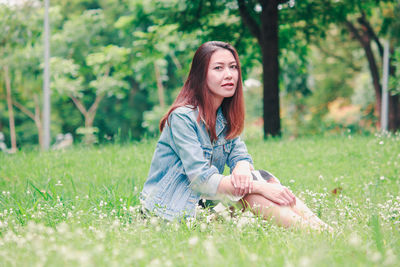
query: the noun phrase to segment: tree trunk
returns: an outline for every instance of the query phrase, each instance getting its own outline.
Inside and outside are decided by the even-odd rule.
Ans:
[[[262,8],[261,17],[261,27],[259,43],[261,48],[262,55],[263,77],[263,107],[264,129],[264,139],[270,135],[273,136],[280,136],[281,134],[280,112],[279,87],[279,64],[278,60],[279,48],[278,25],[278,0],[271,0],[269,1],[261,1]]]
[[[44,141],[44,131],[42,127],[41,114],[40,110],[40,106],[39,99],[37,94],[34,95],[35,108],[34,121],[38,131],[38,139],[39,145],[42,150],[45,150]]]
[[[382,90],[380,82],[379,70],[371,47],[371,40],[372,36],[370,36],[367,28],[362,25],[359,31],[354,25],[354,24],[349,21],[344,21],[347,27],[354,36],[359,42],[363,48],[365,52],[367,58],[372,79],[375,93],[375,114],[378,118],[377,125],[378,129],[380,127],[381,111]]]
[[[33,113],[28,109],[25,107],[20,103],[14,99],[13,101],[13,105],[26,115],[33,120],[38,131],[38,139],[39,145],[41,149],[44,149],[43,135],[43,131],[41,119],[40,105],[39,100],[37,94],[34,94],[35,109],[35,113]]]
[[[96,115],[97,111],[97,110],[102,99],[104,98],[105,94],[106,93],[103,93],[96,95],[96,98],[94,102],[90,108],[89,109],[86,116],[85,117],[85,127],[93,127],[94,119]]]
[[[11,90],[11,84],[9,74],[9,70],[7,65],[5,65],[4,68],[4,74],[6,86],[7,98],[7,103],[8,107],[10,132],[11,142],[11,148],[10,153],[15,153],[17,149],[16,142],[16,138],[15,125],[13,107],[12,103]]]
[[[380,82],[379,72],[374,56],[373,52],[371,48],[370,42],[363,44],[363,46],[368,60],[371,76],[373,81],[373,85],[375,92],[376,99],[375,104],[375,113],[378,119],[377,126],[380,127],[381,113],[382,91],[382,90]]]
[[[243,22],[248,28],[252,35],[256,37],[260,46],[262,55],[263,77],[263,108],[264,130],[264,138],[271,136],[280,136],[281,134],[279,94],[279,66],[278,59],[279,49],[278,26],[278,5],[281,0],[258,0],[262,7],[262,9],[260,18],[261,26],[253,17],[247,8],[245,0],[237,0],[240,14]]]
[[[161,77],[160,71],[158,66],[156,62],[154,62],[154,67],[157,84],[158,96],[160,104],[160,105],[163,109],[165,106],[164,94],[164,90]]]
[[[400,129],[400,100],[399,95],[390,95],[390,92],[389,94],[389,115],[388,122],[389,120],[388,128],[389,130],[394,132]]]
[[[389,108],[389,118],[388,128],[389,130],[394,132],[398,130],[400,130],[400,96],[398,95],[391,95],[391,93],[389,93],[389,102],[388,100]],[[395,76],[396,70],[395,66],[393,64],[392,60],[390,60],[390,58],[393,58],[394,52],[394,46],[392,45],[390,49],[390,51],[389,55],[390,55],[389,62],[390,62],[389,67],[389,75],[391,76]]]

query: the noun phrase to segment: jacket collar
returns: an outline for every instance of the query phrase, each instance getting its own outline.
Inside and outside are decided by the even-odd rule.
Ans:
[[[217,111],[216,126],[216,133],[217,137],[219,136],[224,129],[227,123],[227,122],[223,114],[222,109],[220,106]]]
[[[227,124],[227,122],[223,114],[222,109],[220,106],[217,110],[216,125],[216,133],[217,137],[221,134]],[[205,120],[201,117],[200,116],[201,121],[206,125]],[[194,108],[194,106],[189,105],[185,105],[190,108]],[[199,112],[199,108],[198,105],[196,109],[198,113]]]

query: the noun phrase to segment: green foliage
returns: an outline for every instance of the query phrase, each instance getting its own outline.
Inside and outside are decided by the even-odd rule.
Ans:
[[[79,65],[75,64],[72,59],[65,59],[57,57],[52,57],[50,61],[50,65],[52,72],[51,89],[57,92],[62,95],[64,94],[68,96],[70,94],[76,97],[83,97],[83,93],[81,92],[83,88],[83,78],[79,75],[78,71],[79,69]]]
[[[391,76],[390,79],[390,88],[391,94],[400,94],[400,47],[396,49],[393,58],[393,67],[395,68],[395,72],[394,76]]]
[[[168,110],[167,109],[160,106],[156,106],[150,111],[148,111],[144,112],[143,117],[143,121],[142,126],[146,129],[146,133],[150,136],[158,136],[160,133],[159,129],[159,125],[161,118],[165,115]]]
[[[110,0],[73,0],[51,2],[50,14],[51,27],[52,123],[52,134],[70,132],[74,133],[85,124],[85,118],[76,107],[70,96],[77,98],[88,111],[98,95],[103,95],[92,125],[98,129],[98,141],[138,139],[145,134],[152,135],[157,133],[156,127],[161,116],[159,89],[165,97],[165,106],[171,104],[186,78],[195,49],[204,41],[217,40],[230,42],[237,48],[243,68],[243,78],[261,80],[261,69],[262,57],[257,40],[242,20],[236,0],[200,1],[171,0],[165,1],[122,0],[117,2]],[[282,122],[285,128],[284,132],[294,136],[350,127],[359,131],[374,130],[373,89],[362,49],[351,39],[344,23],[346,19],[356,24],[363,12],[380,38],[389,38],[396,48],[399,40],[399,3],[391,0],[383,1],[330,1],[284,1],[279,7],[279,53]],[[44,9],[38,1],[24,1],[23,5],[0,5],[0,67],[9,64],[13,98],[33,113],[37,105],[33,98],[41,100],[43,61],[42,33]],[[15,109],[18,145],[37,143],[37,133],[32,120],[19,110]],[[332,119],[329,107],[338,98],[344,98],[343,106],[360,106],[359,120],[349,125]],[[246,98],[249,122],[262,127],[262,88],[250,88]],[[4,132],[9,140],[8,116],[5,98],[4,77],[0,74],[0,130]],[[258,23],[261,10],[259,1],[244,1],[251,15]],[[398,92],[398,73],[391,78],[392,93]],[[75,135],[75,140],[80,140],[80,135]],[[393,65],[398,66],[399,58]]]

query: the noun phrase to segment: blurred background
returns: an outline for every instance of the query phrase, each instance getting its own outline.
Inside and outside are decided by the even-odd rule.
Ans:
[[[49,9],[50,33],[51,143],[56,142],[57,134],[71,133],[75,141],[89,143],[124,142],[158,135],[158,122],[181,88],[188,72],[193,54],[199,45],[206,41],[217,40],[229,42],[238,50],[243,71],[246,103],[246,123],[245,134],[256,137],[281,136],[292,138],[307,135],[335,134],[348,131],[367,135],[380,130],[384,43],[389,42],[389,115],[388,130],[395,131],[400,129],[400,2],[371,0],[305,0],[301,1],[209,0],[186,1],[182,0],[51,0]],[[0,0],[0,132],[4,133],[4,143],[10,148],[13,137],[18,148],[43,146],[43,123],[44,1]]]

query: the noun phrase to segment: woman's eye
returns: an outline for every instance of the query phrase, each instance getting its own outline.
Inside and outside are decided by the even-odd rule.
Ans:
[[[223,68],[221,66],[217,66],[213,69],[219,70]]]
[[[233,69],[237,69],[237,65],[231,65],[230,68]]]

